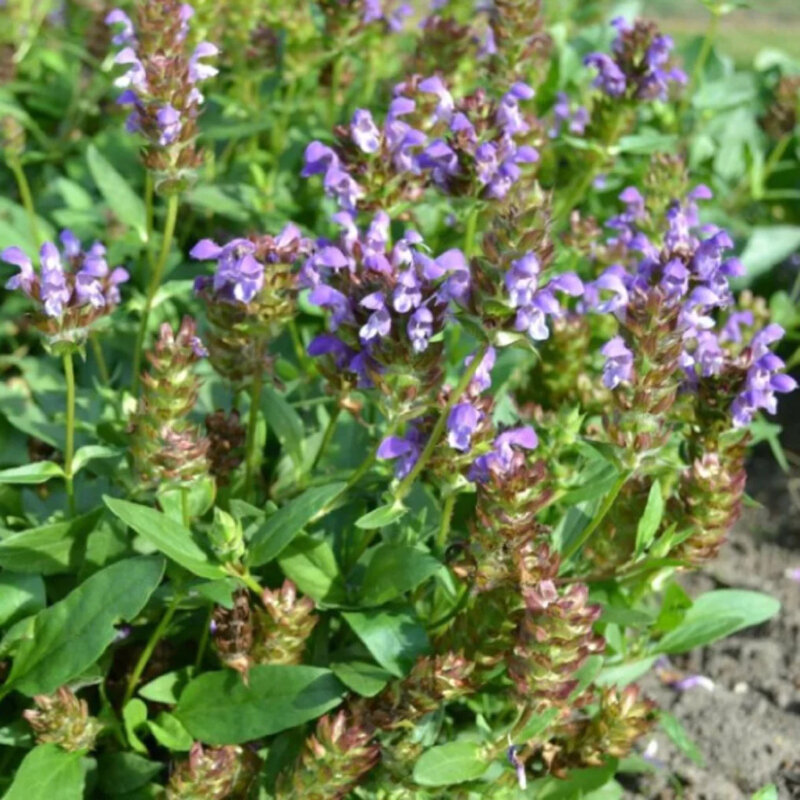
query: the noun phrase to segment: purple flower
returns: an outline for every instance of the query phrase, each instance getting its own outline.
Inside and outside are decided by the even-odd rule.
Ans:
[[[359,335],[364,343],[376,338],[383,338],[389,335],[391,328],[391,318],[388,309],[386,308],[384,296],[381,292],[375,292],[361,299],[360,305],[373,311],[365,324],[360,328]]]
[[[360,109],[355,110],[350,126],[351,136],[356,145],[365,153],[374,153],[380,148],[380,132],[375,124],[371,114],[368,110]]]
[[[594,81],[593,85],[612,97],[619,97],[625,94],[627,87],[627,81],[625,75],[613,59],[606,54],[598,53],[589,54],[584,60],[584,64],[597,70],[598,74]]]
[[[351,360],[355,354],[353,350],[333,334],[320,334],[309,343],[307,350],[308,354],[313,357],[317,357],[325,355],[331,355],[337,367],[342,368],[346,366]]]
[[[405,437],[391,436],[385,438],[380,444],[376,454],[380,460],[398,459],[395,473],[397,478],[402,479],[412,470],[419,457],[424,443],[418,428],[412,423],[409,427]]]
[[[471,439],[479,423],[481,415],[479,411],[469,403],[465,402],[454,405],[449,414],[447,422],[447,441],[452,448],[463,452],[469,451]]]
[[[491,452],[478,457],[472,465],[469,475],[470,480],[481,482],[486,482],[492,474],[503,475],[509,473],[518,457],[518,448],[525,450],[534,450],[538,445],[538,438],[534,429],[528,425],[503,432],[495,438]]]
[[[433,333],[433,314],[427,307],[421,306],[412,314],[407,325],[407,333],[412,345],[412,348],[415,353],[422,353],[428,346],[429,340]]]
[[[329,147],[318,141],[313,141],[307,145],[304,156],[304,166],[300,176],[307,177],[313,175],[326,173],[328,169],[339,164],[339,159],[335,152]]]
[[[600,350],[606,359],[603,371],[603,382],[606,387],[613,389],[621,383],[630,381],[633,373],[633,353],[625,344],[621,336],[615,336]]]
[[[489,347],[484,355],[480,364],[474,374],[470,383],[470,389],[478,393],[488,390],[491,386],[491,371],[495,365],[496,357],[496,353],[493,347]],[[470,355],[465,358],[464,363],[465,368],[469,368],[476,356]]]
[[[27,296],[31,296],[34,283],[36,277],[31,260],[19,247],[12,246],[5,249],[0,254],[0,260],[19,267],[20,271],[6,282],[5,287],[10,290],[21,289]]]
[[[437,76],[432,76],[420,82],[418,86],[419,91],[436,95],[438,102],[434,114],[434,119],[443,122],[449,122],[453,114],[454,108],[454,101],[452,95],[447,89],[443,81]]]
[[[264,284],[264,266],[254,257],[255,245],[250,240],[238,238],[221,247],[211,240],[205,239],[198,242],[190,252],[191,257],[200,260],[217,260],[217,270],[212,281],[213,291],[219,300],[249,304],[262,289]]]
[[[125,12],[117,8],[109,12],[105,18],[105,24],[111,27],[119,26],[113,36],[111,41],[114,45],[122,47],[129,46],[135,47],[137,43],[134,26],[130,18]]]
[[[166,146],[176,141],[180,134],[182,129],[182,124],[180,114],[171,104],[167,104],[158,110],[156,117],[161,133],[158,140],[160,145]]]
[[[219,50],[217,46],[209,42],[200,42],[195,48],[189,62],[189,79],[191,83],[195,84],[208,79],[218,74],[218,69],[201,61],[201,59],[213,57],[219,54]]]
[[[529,131],[529,127],[523,118],[519,106],[519,101],[531,99],[534,95],[534,89],[522,82],[516,82],[503,97],[497,111],[496,122],[506,135],[512,136]]]
[[[345,295],[332,287],[324,284],[318,284],[310,293],[308,299],[310,303],[317,305],[332,312],[330,323],[331,330],[336,330],[342,323],[352,321],[353,317],[349,301]]]
[[[54,244],[46,242],[41,246],[40,255],[41,281],[40,286],[40,297],[43,304],[44,311],[47,316],[56,318],[62,315],[65,307],[69,302],[71,293],[67,285],[60,255]]]
[[[536,255],[532,252],[528,252],[519,259],[512,261],[511,266],[504,279],[511,305],[514,308],[531,305],[538,286],[538,280],[540,269],[540,263]]]

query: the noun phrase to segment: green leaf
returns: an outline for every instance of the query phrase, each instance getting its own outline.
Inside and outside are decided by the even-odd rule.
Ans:
[[[271,386],[263,386],[261,406],[268,426],[274,433],[298,469],[302,469],[303,463],[302,441],[304,436],[303,423],[296,410]]]
[[[428,749],[416,762],[413,771],[413,778],[416,783],[423,786],[448,786],[480,778],[487,770],[489,766],[480,743],[467,741],[456,741]]]
[[[142,754],[148,754],[147,748],[138,735],[137,731],[147,724],[148,712],[147,705],[141,700],[137,698],[132,698],[124,707],[122,711],[122,716],[126,737],[133,749]]]
[[[407,611],[376,610],[361,612],[344,612],[343,616],[353,630],[381,666],[396,677],[401,677],[409,671],[417,658],[428,650],[429,644],[427,635],[424,629],[413,615]]]
[[[755,793],[752,796],[751,800],[779,800],[779,796],[777,786],[774,784],[768,784],[760,789]]]
[[[653,540],[662,521],[664,510],[664,500],[659,480],[655,480],[651,487],[644,512],[638,523],[635,547],[635,553],[637,557],[643,554]]]
[[[318,602],[336,605],[344,602],[346,598],[344,583],[334,554],[328,542],[305,535],[299,535],[284,550],[279,560],[279,564],[284,573],[293,581],[302,592]]]
[[[249,566],[259,566],[268,562],[277,557],[299,532],[332,500],[344,490],[346,484],[341,481],[324,486],[309,489],[279,509],[257,528],[250,540],[246,560]]]
[[[697,765],[702,766],[704,762],[703,757],[696,745],[691,739],[683,726],[678,719],[671,714],[665,711],[659,711],[659,720],[662,727],[665,732],[679,750],[692,760]]]
[[[104,496],[104,501],[111,511],[121,520],[168,557],[194,574],[204,578],[217,579],[228,575],[222,565],[211,563],[208,555],[195,541],[191,532],[164,514],[146,506]]]
[[[570,694],[569,701],[572,702],[578,698],[589,686],[596,678],[602,670],[604,659],[602,655],[595,654],[588,657],[579,669],[573,674],[573,678],[578,682]]]
[[[0,541],[0,565],[5,569],[21,572],[48,575],[67,572],[77,569],[80,560],[87,535],[96,527],[100,514],[96,511],[68,521],[56,523],[11,534]]]
[[[800,226],[790,225],[773,225],[754,228],[742,254],[741,259],[746,269],[745,279],[748,283],[783,261],[797,251],[800,247]]]
[[[95,184],[113,213],[120,221],[136,230],[142,241],[146,241],[147,237],[146,226],[146,213],[144,203],[137,193],[133,190],[125,179],[97,149],[92,143],[87,150],[87,162]]]
[[[685,652],[728,636],[744,628],[759,624],[773,617],[780,609],[779,600],[758,592],[742,590],[718,590],[707,593],[696,600],[679,625],[656,644],[656,652],[672,654]]]
[[[53,744],[44,744],[36,747],[25,755],[15,775],[12,784],[3,796],[3,800],[76,800],[82,800],[84,789],[84,772],[81,762],[82,754],[78,752],[68,752]]]
[[[162,771],[164,765],[149,760],[138,754],[127,752],[105,753],[100,756],[98,766],[100,788],[105,794],[113,796],[125,795],[142,787]]]
[[[0,470],[0,484],[13,484],[34,485],[44,483],[54,478],[63,477],[64,473],[61,466],[51,461],[39,461],[27,465]]]
[[[601,686],[615,686],[624,687],[647,673],[657,660],[657,656],[651,656],[649,657],[607,666],[604,667],[595,679],[595,683]]]
[[[358,661],[338,662],[330,664],[331,670],[345,686],[363,697],[372,697],[378,694],[386,685],[392,677],[392,674],[371,663]]]
[[[519,733],[516,738],[520,741],[528,742],[546,731],[559,714],[559,708],[549,708],[542,713],[533,715],[528,721],[523,729]]]
[[[677,137],[670,134],[661,134],[651,130],[650,132],[628,135],[621,137],[618,143],[617,148],[618,152],[623,153],[649,154],[657,152],[663,152],[673,150],[677,141]]]
[[[373,551],[365,572],[360,595],[361,604],[366,606],[383,604],[400,596],[416,587],[442,568],[442,564],[430,554],[409,545],[384,544],[379,546]]]
[[[194,740],[181,723],[175,716],[166,712],[161,712],[156,719],[148,722],[148,726],[155,739],[163,746],[172,751],[183,752],[190,750]]]
[[[345,689],[329,670],[315,667],[280,665],[260,665],[249,670],[247,686],[238,673],[232,670],[205,673],[190,683],[182,694],[174,713],[193,737],[209,744],[235,744],[274,734],[316,718],[338,705]]]
[[[653,633],[666,633],[677,627],[684,618],[688,609],[693,605],[691,599],[681,585],[672,580],[665,589],[661,608],[652,629]]]
[[[136,692],[142,697],[150,701],[171,705],[177,703],[181,693],[188,684],[193,676],[194,668],[188,666],[164,674],[143,686]]]
[[[14,688],[27,695],[48,694],[83,672],[95,662],[117,635],[115,626],[120,620],[130,621],[139,613],[160,581],[164,570],[164,560],[159,557],[137,557],[118,562],[95,573],[60,601],[38,613],[31,619],[23,620],[9,630],[6,636],[13,644],[15,651],[13,665],[3,687],[5,691]]]
[[[359,528],[367,530],[378,529],[389,525],[401,518],[407,513],[408,508],[399,502],[394,502],[374,509],[356,520],[355,525]]]
[[[0,626],[6,626],[23,617],[31,615],[45,607],[46,603],[45,585],[41,576],[17,573],[4,570],[0,575]]]
[[[100,445],[88,445],[78,449],[74,454],[73,467],[73,476],[77,473],[93,460],[102,459],[117,458],[121,456],[122,452],[116,448]]]
[[[616,769],[617,763],[616,759],[611,759],[605,766],[570,770],[564,778],[548,777],[534,782],[529,786],[533,791],[530,796],[540,800],[580,800],[591,792],[601,789],[613,779]]]

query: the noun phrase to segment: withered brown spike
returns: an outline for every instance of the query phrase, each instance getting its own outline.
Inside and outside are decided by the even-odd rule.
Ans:
[[[250,666],[250,654],[254,639],[254,628],[248,590],[241,589],[235,593],[233,609],[228,609],[221,606],[215,608],[212,619],[214,628],[213,642],[224,664],[246,676]]]

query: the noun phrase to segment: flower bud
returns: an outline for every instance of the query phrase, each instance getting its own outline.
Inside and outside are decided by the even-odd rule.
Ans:
[[[245,747],[231,745],[213,748],[205,748],[197,741],[192,746],[187,759],[175,763],[166,790],[166,800],[247,800],[257,782],[262,762],[253,752]]]
[[[79,700],[71,690],[61,686],[54,695],[38,695],[33,697],[37,708],[24,711],[23,715],[33,729],[38,744],[53,743],[68,751],[90,751],[94,748],[95,740],[103,726],[97,719],[89,715],[87,703],[83,700]]]

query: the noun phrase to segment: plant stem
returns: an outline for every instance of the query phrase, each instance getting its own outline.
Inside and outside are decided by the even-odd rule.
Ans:
[[[334,57],[331,69],[331,80],[328,111],[328,124],[329,128],[333,128],[336,123],[338,116],[337,112],[338,108],[337,104],[342,71],[344,64],[344,57],[342,53],[337,53]]]
[[[464,245],[464,254],[467,259],[471,258],[474,252],[475,241],[478,221],[480,213],[480,206],[476,203],[470,211],[466,221]]]
[[[22,202],[24,208],[28,217],[29,224],[34,243],[37,248],[41,245],[41,241],[39,237],[38,225],[33,200],[32,193],[23,168],[18,159],[14,157],[7,160],[8,165],[14,175]]]
[[[489,347],[488,342],[481,345],[467,369],[451,394],[437,421],[425,447],[411,470],[398,486],[395,492],[395,500],[399,502],[406,496],[412,487],[414,482],[424,468],[438,444],[443,434],[451,409],[460,399],[480,366]]]
[[[161,620],[152,633],[138,659],[133,671],[129,677],[122,705],[124,707],[131,699],[143,672],[156,646],[165,633],[182,599],[182,595],[177,592]]]
[[[620,491],[630,476],[630,472],[625,471],[620,476],[607,495],[602,505],[597,514],[594,518],[568,548],[563,551],[562,556],[562,561],[566,562],[584,545],[601,523],[610,510]]]
[[[146,222],[146,245],[148,261],[152,270],[154,267],[152,248],[152,239],[154,224],[154,186],[152,174],[148,169],[145,176],[145,200]]]
[[[684,92],[684,98],[680,105],[679,112],[681,114],[685,112],[690,102],[696,88],[698,82],[702,76],[707,60],[711,52],[717,33],[721,14],[715,11],[711,11],[711,15],[702,45],[696,61],[694,63],[689,83]]]
[[[337,404],[332,410],[321,442],[313,461],[310,472],[314,471],[325,452],[331,441],[335,432],[335,427],[341,412],[341,406]]]
[[[95,333],[91,333],[89,337],[91,344],[97,367],[101,380],[105,386],[110,386],[110,376],[100,343]]]
[[[263,385],[263,360],[262,345],[259,341],[256,350],[256,368],[252,380],[250,395],[250,404],[248,425],[246,437],[245,466],[246,464],[244,491],[245,499],[250,497],[259,461],[259,454],[256,440],[257,436],[258,416]]]
[[[182,522],[185,529],[190,529],[191,523],[191,519],[189,503],[189,490],[188,486],[184,485],[180,488],[181,494],[181,502]]]
[[[158,259],[152,271],[136,341],[134,353],[132,388],[133,395],[137,394],[140,375],[141,358],[146,336],[149,318],[155,295],[162,281],[163,273],[170,250],[175,229],[179,204],[179,195],[173,194],[169,196],[166,215],[166,219],[162,245]]]
[[[75,425],[75,383],[73,359],[71,351],[63,354],[63,365],[66,383],[66,436],[64,456],[64,465],[65,483],[68,505],[68,512],[70,516],[74,516],[76,511],[73,480],[74,431]]]
[[[214,606],[211,605],[205,620],[204,628],[203,628],[200,639],[194,665],[197,671],[201,668],[203,660],[209,639],[211,623],[213,618]]]
[[[436,541],[436,553],[443,553],[445,549],[449,535],[454,507],[457,495],[454,492],[445,498],[442,510],[442,516],[440,526],[437,532]]]

